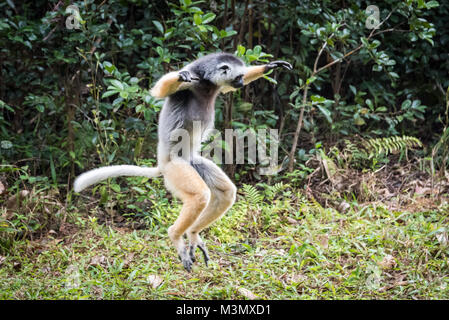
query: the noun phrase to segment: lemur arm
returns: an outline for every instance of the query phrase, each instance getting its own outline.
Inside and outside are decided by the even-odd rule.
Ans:
[[[282,67],[287,68],[285,69],[291,70],[293,66],[289,63],[285,61],[274,61],[264,65],[247,67],[245,73],[243,77],[244,83],[244,85],[246,85],[253,81],[258,79],[264,76],[264,74],[271,70],[275,68]]]
[[[246,71],[243,77],[244,85],[246,85],[253,81],[258,79],[264,76],[264,72],[265,73],[270,70],[267,65],[263,65],[259,66],[251,66],[246,68]]]
[[[243,77],[244,85],[246,85],[253,81],[254,81],[264,76],[265,73],[272,69],[279,67],[283,67],[291,70],[292,68],[291,64],[287,62],[283,61],[274,61],[264,65],[256,66],[252,66],[246,67],[245,73]],[[236,91],[237,89],[230,86],[226,86],[221,89],[222,94],[231,91]]]
[[[171,72],[165,75],[156,82],[155,86],[151,89],[150,93],[153,97],[158,98],[164,98],[180,90],[184,90],[189,88],[192,84],[192,80],[200,80],[197,78],[192,76],[188,69],[184,69],[177,72]]]

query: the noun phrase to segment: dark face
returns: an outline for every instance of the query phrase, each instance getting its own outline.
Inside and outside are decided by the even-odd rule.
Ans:
[[[240,88],[244,86],[243,77],[243,75],[238,75],[238,76],[234,78],[231,82],[231,86],[235,88]]]

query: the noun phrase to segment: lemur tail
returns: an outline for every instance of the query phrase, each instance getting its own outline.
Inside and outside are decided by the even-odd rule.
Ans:
[[[156,177],[162,175],[158,167],[142,167],[131,165],[118,165],[116,166],[110,166],[94,169],[86,172],[77,177],[74,183],[74,191],[79,192],[89,186],[108,178],[123,176],[142,176],[151,178]]]

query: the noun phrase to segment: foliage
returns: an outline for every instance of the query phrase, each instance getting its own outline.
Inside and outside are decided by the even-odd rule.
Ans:
[[[343,140],[345,145],[340,155],[339,151],[335,148],[331,150],[338,162],[342,159],[345,163],[344,167],[350,166],[355,168],[371,166],[376,169],[376,165],[380,163],[387,162],[388,160],[387,156],[390,154],[394,154],[401,153],[401,159],[406,152],[422,146],[422,142],[418,138],[407,136],[392,136],[394,137],[363,139],[358,143],[354,143],[347,139]]]
[[[148,1],[113,1],[97,4],[92,0],[73,2],[80,10],[80,29],[66,29],[68,14],[60,2],[39,0],[32,3],[2,2],[0,24],[2,68],[0,131],[2,144],[1,162],[9,164],[16,159],[25,159],[35,174],[50,176],[57,183],[70,182],[78,172],[102,163],[129,163],[141,158],[154,158],[157,115],[162,103],[149,96],[148,91],[154,81],[169,69],[176,69],[197,56],[218,50],[235,52],[248,63],[263,63],[271,59],[285,59],[295,64],[295,73],[270,74],[267,78],[278,87],[259,81],[244,91],[233,95],[241,107],[233,107],[229,97],[219,97],[217,114],[217,128],[230,125],[255,130],[265,127],[279,128],[285,151],[293,146],[288,131],[296,126],[301,108],[305,107],[303,122],[305,140],[314,143],[328,135],[333,141],[357,134],[369,138],[404,134],[416,136],[425,142],[435,141],[440,130],[433,135],[428,134],[444,110],[440,87],[448,87],[447,66],[441,63],[449,37],[443,21],[449,10],[448,5],[434,1],[386,1],[380,5],[381,28],[372,33],[366,27],[365,1],[355,0],[345,3],[310,0],[300,4],[293,1],[274,3],[256,1],[251,8],[251,15],[242,19],[235,19],[249,12],[248,3],[217,4],[209,6],[206,2],[183,1],[158,4]],[[245,165],[240,167],[239,177],[253,171]],[[302,101],[305,86],[309,87],[305,106]],[[288,83],[298,83],[298,88],[288,87]],[[439,79],[430,87],[431,79]]]
[[[447,205],[432,198],[435,190],[445,198],[449,150],[449,65],[447,61],[449,3],[443,1],[389,0],[378,3],[381,24],[378,29],[366,29],[369,1],[357,0],[204,1],[178,0],[159,2],[144,0],[77,1],[35,0],[0,2],[0,259],[0,298],[173,298],[173,294],[187,298],[239,298],[236,288],[245,286],[263,298],[447,298],[447,282],[441,273],[447,266]],[[72,195],[73,178],[85,170],[107,164],[155,165],[157,149],[157,118],[163,102],[150,96],[149,89],[164,74],[206,54],[218,51],[234,52],[248,64],[256,65],[275,60],[289,61],[294,67],[293,72],[275,71],[239,91],[217,97],[215,126],[221,131],[228,128],[247,130],[278,129],[280,146],[277,176],[259,176],[257,166],[245,164],[223,166],[232,179],[240,185],[238,200],[231,210],[205,233],[217,262],[188,281],[167,241],[167,227],[176,220],[181,203],[167,194],[161,179],[134,178],[110,179],[77,196]],[[431,163],[430,179],[423,170],[402,178],[395,196],[386,187],[374,203],[366,204],[363,190],[376,183],[356,175],[360,172],[371,178],[379,169],[391,170],[390,163],[411,165],[408,152],[420,147],[413,155]],[[410,184],[412,208],[398,209],[395,203],[405,204],[402,187]],[[164,278],[163,285],[149,290],[149,276],[157,274]],[[430,192],[429,209],[415,209]],[[69,2],[80,10],[77,17],[66,11]],[[79,29],[68,28],[66,22],[70,17],[79,24]],[[266,137],[267,148],[279,141]],[[346,204],[342,210],[333,208],[335,202]],[[132,223],[140,223],[148,230],[140,231]],[[378,204],[396,196],[390,203]]]

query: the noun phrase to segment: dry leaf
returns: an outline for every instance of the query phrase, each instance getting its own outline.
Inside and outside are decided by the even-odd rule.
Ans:
[[[295,274],[288,277],[288,280],[290,284],[296,284],[304,281],[308,278],[305,275],[301,274]]]
[[[448,236],[447,232],[443,231],[445,232],[441,232],[437,234],[436,233],[436,237],[438,241],[441,245],[445,246],[447,245],[449,241],[448,240]]]
[[[133,252],[129,253],[126,257],[124,261],[123,267],[126,268],[128,268],[131,262],[132,262],[135,255],[135,254],[136,253]]]
[[[329,248],[328,247],[328,236],[329,235],[326,234],[318,236],[318,239],[321,246],[322,247],[325,249]]]
[[[340,204],[337,209],[338,209],[338,211],[342,213],[346,213],[351,208],[350,204],[343,200]]]
[[[404,281],[404,280],[406,276],[405,274],[401,274],[397,276],[396,275],[394,283],[380,288],[379,291],[382,292],[386,291],[398,286],[404,286],[409,284],[409,281]]]
[[[426,187],[422,187],[417,184],[416,183],[415,190],[415,194],[421,195],[432,194],[433,189]]]
[[[155,289],[161,285],[163,281],[163,279],[156,275],[149,275],[147,278],[147,282]]]
[[[80,276],[79,268],[74,264],[70,264],[67,268],[65,272],[66,276],[66,285],[65,283],[66,288],[70,289],[77,288],[81,285]]]
[[[179,292],[168,292],[165,294],[170,295],[179,296],[183,296],[183,294]]]
[[[249,290],[241,287],[240,286],[237,290],[239,294],[250,300],[254,300],[259,298],[253,293]]]
[[[95,256],[90,260],[89,265],[92,266],[97,266],[106,267],[107,263],[107,260],[105,256]]]
[[[389,269],[396,266],[397,264],[395,258],[391,255],[386,255],[383,259],[379,264],[382,268],[387,269]]]
[[[13,210],[17,209],[17,206],[23,199],[24,198],[29,195],[30,192],[27,190],[22,190],[16,195],[10,196],[8,199],[6,203],[6,207],[11,210]]]
[[[283,249],[279,249],[277,250],[274,251],[280,256],[284,256],[287,255],[287,252]]]
[[[286,217],[286,220],[291,224],[292,224],[296,225],[300,223],[299,221],[290,217]]]
[[[2,256],[0,256],[0,267],[6,259],[6,257]]]
[[[6,189],[2,182],[0,180],[0,195],[4,193]]]

